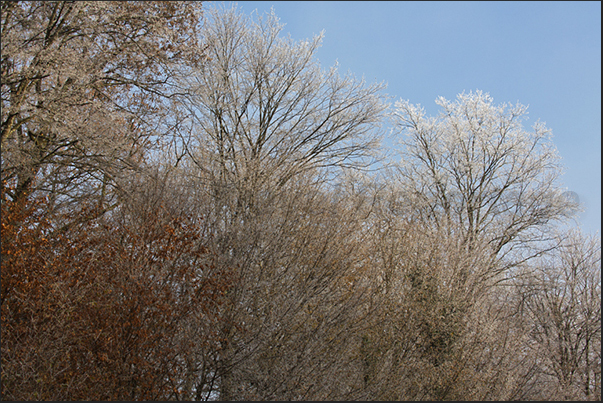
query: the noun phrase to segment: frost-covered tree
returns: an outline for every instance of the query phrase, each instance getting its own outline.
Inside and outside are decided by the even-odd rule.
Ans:
[[[249,207],[260,190],[270,188],[274,191],[300,172],[318,167],[360,165],[366,161],[376,140],[375,132],[385,108],[384,97],[380,92],[384,85],[370,85],[349,75],[342,77],[336,67],[324,71],[316,60],[315,53],[321,42],[321,36],[298,42],[281,34],[283,27],[274,13],[252,18],[243,15],[235,9],[216,9],[206,11],[204,28],[201,33],[207,45],[208,62],[189,77],[188,84],[193,92],[187,106],[193,116],[188,148],[197,168],[222,191],[226,190],[236,197],[239,205]]]
[[[436,102],[442,109],[438,117],[427,117],[423,108],[402,100],[396,103],[394,116],[396,128],[402,134],[400,138],[402,158],[397,170],[400,188],[408,207],[423,220],[455,233],[470,249],[479,242],[489,247],[491,256],[502,257],[511,250],[530,246],[545,240],[556,222],[571,217],[577,206],[574,201],[565,196],[559,181],[562,169],[557,151],[551,139],[551,131],[538,121],[528,131],[522,124],[527,114],[527,107],[520,104],[512,105],[507,104],[495,105],[489,94],[477,91],[459,94],[456,101],[449,101],[441,97]]]
[[[525,338],[524,332],[512,327],[513,310],[507,306],[512,299],[504,287],[495,286],[519,271],[518,264],[559,245],[555,222],[570,217],[576,206],[563,192],[558,179],[562,172],[559,159],[547,128],[538,122],[530,130],[523,127],[527,108],[521,105],[495,105],[488,94],[478,92],[459,95],[456,101],[436,100],[442,111],[437,117],[427,117],[423,109],[406,101],[397,102],[393,113],[394,133],[399,134],[401,160],[394,164],[379,205],[375,224],[380,241],[373,251],[375,262],[381,273],[376,280],[381,283],[379,321],[365,335],[362,353],[369,364],[365,370],[368,395],[393,400],[512,398],[525,395],[524,379],[533,380],[533,359],[519,347]]]
[[[207,247],[220,258],[216,264],[234,268],[238,281],[229,294],[228,324],[220,328],[223,344],[212,365],[218,377],[214,393],[227,400],[237,398],[255,400],[318,398],[330,399],[344,396],[351,366],[346,365],[347,343],[364,312],[360,307],[366,286],[346,279],[361,270],[365,249],[359,211],[367,208],[332,196],[320,183],[340,167],[360,167],[369,162],[386,105],[381,85],[370,85],[349,75],[343,76],[334,68],[326,70],[319,65],[315,54],[322,37],[299,42],[282,35],[283,26],[273,12],[257,17],[243,15],[236,7],[218,7],[205,10],[201,34],[206,45],[207,62],[200,69],[193,69],[182,85],[190,87],[190,94],[182,108],[190,113],[189,132],[181,138],[188,152],[177,167],[195,188],[199,199],[205,201],[199,210],[210,227],[212,238]]]
[[[3,181],[16,184],[12,198],[18,198],[36,189],[50,192],[50,203],[58,203],[59,195],[69,195],[69,199],[82,194],[97,194],[101,202],[116,177],[135,166],[163,130],[161,125],[175,120],[167,107],[176,90],[172,84],[177,66],[194,65],[204,58],[196,31],[201,17],[200,2],[142,2],[2,1],[1,6],[1,136]]]
[[[1,106],[0,133],[2,182],[0,188],[2,241],[1,262],[2,374],[1,399],[32,400],[142,399],[173,398],[181,391],[182,379],[196,374],[196,368],[187,368],[181,357],[192,357],[206,346],[207,327],[194,319],[208,320],[217,310],[205,310],[207,296],[194,290],[197,284],[204,288],[200,273],[203,264],[194,259],[202,250],[197,234],[175,203],[178,190],[162,192],[172,185],[165,180],[142,180],[131,173],[143,166],[146,154],[170,132],[166,127],[178,121],[169,106],[177,93],[173,80],[179,70],[204,60],[196,30],[201,18],[200,2],[175,2],[1,1]],[[115,187],[133,196],[119,206]],[[212,284],[222,276],[212,275]],[[209,300],[218,295],[213,288]],[[167,213],[164,204],[174,207]]]
[[[601,400],[601,241],[599,236],[587,236],[577,231],[572,231],[559,249],[533,263],[535,270],[533,274],[518,282],[516,291],[520,302],[521,321],[530,337],[526,344],[535,356],[538,363],[538,373],[544,399],[581,400]]]

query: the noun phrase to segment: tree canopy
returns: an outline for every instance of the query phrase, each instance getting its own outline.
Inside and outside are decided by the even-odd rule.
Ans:
[[[570,226],[579,205],[565,195],[561,180],[563,167],[548,128],[540,123],[524,128],[525,105],[495,104],[488,92],[460,93],[455,100],[437,99],[441,112],[432,118],[408,100],[391,103],[384,86],[321,65],[315,55],[323,36],[298,42],[283,35],[283,25],[274,13],[246,16],[235,7],[187,2],[2,1],[1,6],[1,341],[1,397],[15,400],[601,400],[601,240]],[[380,140],[386,126],[393,128],[396,160],[390,162]]]

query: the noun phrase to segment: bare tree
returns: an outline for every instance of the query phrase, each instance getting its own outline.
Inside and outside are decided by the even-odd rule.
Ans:
[[[522,105],[494,105],[491,96],[478,91],[459,95],[455,103],[440,97],[436,102],[443,110],[437,117],[427,118],[423,109],[406,101],[397,101],[394,116],[398,129],[402,131],[401,144],[402,159],[397,171],[401,193],[409,200],[409,208],[426,220],[455,232],[470,246],[477,239],[485,240],[498,261],[513,249],[529,251],[531,245],[536,245],[535,254],[541,251],[545,240],[552,238],[547,232],[560,220],[571,217],[577,207],[574,201],[566,197],[559,183],[562,168],[549,131],[540,121],[534,124],[531,132],[524,129],[522,124],[527,108]]]
[[[201,33],[207,45],[208,63],[191,74],[187,83],[191,88],[192,94],[186,106],[193,116],[190,138],[186,138],[190,156],[203,176],[215,184],[216,191],[235,194],[241,207],[249,207],[260,190],[277,188],[302,171],[316,167],[360,165],[366,163],[377,140],[376,131],[385,108],[384,97],[380,92],[384,85],[368,85],[350,76],[341,77],[335,67],[324,71],[313,56],[321,41],[321,36],[298,42],[281,36],[282,26],[274,14],[259,16],[255,19],[243,15],[235,9],[216,9],[206,11],[206,22]]]
[[[377,143],[380,123],[386,107],[381,85],[369,85],[350,76],[341,77],[336,68],[324,71],[314,57],[321,38],[298,42],[281,36],[282,27],[274,13],[252,18],[243,15],[235,8],[216,8],[205,11],[202,37],[207,46],[207,63],[192,72],[182,85],[190,86],[191,92],[181,107],[192,115],[187,132],[182,128],[182,141],[188,152],[177,167],[200,194],[199,214],[205,217],[213,237],[210,250],[222,259],[219,265],[236,268],[237,285],[228,294],[231,310],[221,332],[223,344],[214,362],[219,378],[215,388],[221,399],[332,398],[346,391],[345,371],[345,343],[362,316],[361,303],[366,286],[359,281],[348,284],[346,279],[361,268],[364,248],[359,217],[366,204],[332,198],[325,183],[336,168],[353,166],[359,168],[369,163]]]
[[[216,213],[215,202],[204,181],[194,181],[188,170],[183,169],[184,185],[190,187],[195,207],[192,211],[199,217],[207,235],[203,243],[210,256],[216,256],[212,263],[218,271],[232,268],[234,272],[232,287],[227,292],[222,310],[224,320],[216,329],[220,343],[204,365],[209,369],[206,377],[214,379],[205,389],[195,387],[201,399],[220,397],[224,399],[342,399],[356,384],[353,357],[359,329],[367,325],[368,309],[366,302],[370,296],[371,267],[367,259],[370,242],[362,219],[370,209],[369,200],[359,193],[332,194],[328,185],[318,186],[315,173],[306,171],[287,183],[261,209],[257,206],[238,223],[234,220],[227,222],[221,214]]]
[[[599,236],[586,236],[575,230],[558,251],[533,263],[535,270],[531,276],[518,283],[517,291],[520,297],[524,323],[530,335],[528,346],[533,350],[538,360],[542,381],[551,384],[544,399],[556,399],[601,400],[601,245]]]
[[[483,347],[492,341],[487,336],[496,326],[501,327],[501,320],[484,312],[496,313],[501,305],[487,305],[494,300],[484,286],[481,277],[483,266],[487,264],[487,250],[480,251],[477,247],[468,253],[461,239],[451,236],[444,230],[437,231],[429,224],[407,218],[387,216],[377,219],[371,253],[379,274],[376,301],[378,307],[374,313],[373,324],[364,334],[360,352],[365,362],[365,399],[409,400],[472,399],[468,389],[478,397],[477,378],[470,375]]]
[[[130,174],[142,166],[152,150],[168,142],[167,135],[180,118],[170,108],[179,91],[174,79],[181,70],[196,65],[204,59],[197,32],[201,17],[200,2],[143,2],[1,1],[1,45],[2,253],[2,397],[18,399],[112,399],[177,398],[181,392],[188,396],[185,380],[199,376],[199,369],[188,366],[183,357],[194,356],[192,344],[206,351],[217,309],[203,310],[218,301],[224,285],[221,275],[209,276],[197,226],[184,215],[186,202],[170,216],[164,206],[175,201],[152,187],[170,187],[168,179],[137,181]],[[128,202],[117,207],[115,186],[129,197]]]
[[[194,65],[203,59],[196,30],[201,19],[200,2],[144,2],[2,1],[1,40],[1,92],[2,108],[1,121],[2,177],[4,181],[17,183],[12,197],[18,198],[30,191],[38,189],[51,193],[50,203],[59,203],[62,195],[95,194],[101,203],[108,194],[114,178],[137,166],[148,150],[166,131],[161,122],[176,123],[168,109],[170,98],[177,90],[172,83],[178,66]]]
[[[392,399],[451,399],[514,398],[522,396],[539,396],[528,389],[537,382],[535,358],[521,349],[528,337],[515,323],[515,295],[496,285],[514,273],[509,270],[558,246],[556,223],[572,216],[577,206],[562,193],[557,181],[562,169],[547,129],[538,122],[529,133],[520,124],[526,110],[524,106],[493,105],[490,96],[479,92],[459,95],[455,103],[441,98],[436,102],[444,109],[437,118],[427,118],[421,108],[402,101],[395,104],[394,123],[402,133],[400,153],[403,157],[384,178],[377,214],[371,221],[379,242],[375,242],[372,256],[380,272],[380,306],[374,327],[364,335],[361,353],[365,360],[365,397]]]

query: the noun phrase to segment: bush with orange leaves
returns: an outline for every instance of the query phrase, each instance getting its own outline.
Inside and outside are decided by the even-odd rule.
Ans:
[[[199,354],[219,349],[218,338],[214,332],[222,318],[223,300],[232,278],[228,272],[219,271],[213,266],[203,243],[199,225],[183,217],[171,217],[161,208],[132,210],[123,208],[102,219],[84,220],[77,225],[73,217],[49,217],[45,212],[45,199],[29,197],[16,204],[7,196],[2,187],[1,309],[2,400],[159,400],[186,399],[202,388],[212,370],[199,364],[205,361]],[[84,210],[83,216],[95,217],[93,209]]]

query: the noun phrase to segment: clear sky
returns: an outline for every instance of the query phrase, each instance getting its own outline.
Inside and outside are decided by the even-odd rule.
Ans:
[[[394,1],[237,1],[239,8],[248,15],[255,10],[262,14],[272,9],[285,25],[284,32],[297,40],[309,38],[325,30],[325,38],[316,55],[325,69],[338,62],[342,72],[350,72],[371,82],[385,81],[388,85],[387,92],[397,100],[402,98],[423,106],[429,115],[437,115],[438,109],[434,102],[439,95],[453,101],[458,93],[479,90],[489,93],[496,104],[518,102],[529,106],[528,127],[539,118],[550,129],[566,170],[562,178],[564,186],[577,194],[587,210],[578,219],[584,231],[592,233],[601,230],[601,1],[468,1],[464,2]]]

